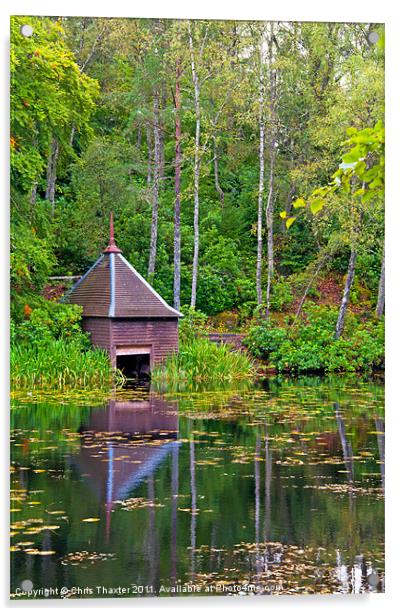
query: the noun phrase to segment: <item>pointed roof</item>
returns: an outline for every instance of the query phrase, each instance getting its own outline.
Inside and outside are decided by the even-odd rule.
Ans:
[[[113,218],[111,213],[110,220],[110,237],[109,244],[97,261],[65,295],[63,299],[64,303],[73,303],[83,306],[83,316],[132,318],[161,317],[181,317],[182,314],[170,306],[166,302],[123,256],[121,250],[115,245]]]

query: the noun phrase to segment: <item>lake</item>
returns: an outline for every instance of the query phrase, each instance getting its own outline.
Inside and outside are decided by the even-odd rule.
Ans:
[[[381,379],[307,377],[302,379],[273,379],[258,387],[164,395],[141,388],[119,394],[106,401],[97,401],[94,392],[72,396],[17,394],[12,404],[11,473],[11,596],[18,599],[119,597],[230,594],[365,593],[384,591],[384,387]]]

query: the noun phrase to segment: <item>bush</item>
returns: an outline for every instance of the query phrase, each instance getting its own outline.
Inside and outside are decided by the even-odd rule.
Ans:
[[[270,309],[274,311],[279,311],[290,304],[292,302],[293,298],[291,287],[288,281],[281,277],[280,277],[273,281],[272,290],[270,301]]]
[[[82,348],[89,348],[89,339],[87,334],[83,332],[80,325],[82,312],[82,306],[64,304],[43,300],[42,305],[31,310],[27,304],[26,309],[26,318],[21,322],[17,324],[13,323],[12,334],[12,342],[27,345],[33,345],[34,347],[45,346],[51,341],[59,339],[74,340],[78,342]]]
[[[277,327],[270,322],[261,323],[251,328],[245,342],[252,354],[257,357],[267,359],[281,372],[338,372],[369,371],[384,368],[384,322],[378,321],[361,322],[351,312],[347,316],[346,327],[343,336],[337,340],[333,337],[337,318],[337,310],[331,307],[305,304],[306,319],[295,328]]]
[[[207,316],[202,312],[188,306],[182,306],[181,311],[184,316],[179,322],[179,334],[180,342],[184,343],[192,342],[206,331],[206,326]]]

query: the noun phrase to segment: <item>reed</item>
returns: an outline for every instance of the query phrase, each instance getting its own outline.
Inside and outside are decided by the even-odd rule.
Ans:
[[[179,352],[168,357],[163,365],[155,367],[152,374],[152,380],[156,385],[171,388],[190,387],[199,384],[207,385],[229,383],[252,379],[255,374],[252,360],[246,353],[233,350],[230,346],[223,344],[217,345],[203,338],[197,338],[189,342],[181,343]]]
[[[49,341],[46,345],[32,346],[16,344],[11,350],[10,357],[10,380],[12,388],[42,388],[59,389],[67,387],[97,387],[102,388],[122,384],[124,378],[120,372],[112,369],[108,355],[103,350],[95,348],[84,350],[79,342],[60,339]]]

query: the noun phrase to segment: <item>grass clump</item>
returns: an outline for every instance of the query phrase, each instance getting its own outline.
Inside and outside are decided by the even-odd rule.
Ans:
[[[235,351],[229,346],[224,344],[218,345],[211,342],[204,338],[199,337],[181,343],[179,352],[170,356],[162,366],[155,367],[152,376],[152,381],[157,385],[177,388],[194,386],[200,384],[208,385],[229,383],[251,379],[254,375],[253,361],[246,353]]]
[[[114,383],[122,381],[122,375],[112,369],[109,358],[105,351],[95,348],[83,348],[79,341],[75,340],[68,341],[61,339],[48,340],[46,346],[16,344],[12,347],[10,355],[11,379],[11,387],[16,388],[56,388],[60,389],[66,387],[109,387]]]
[[[67,388],[97,388],[104,389],[123,382],[124,378],[120,371],[115,372],[111,366],[109,358],[105,351],[91,346],[88,334],[82,331],[81,324],[82,307],[73,305],[66,305],[44,300],[38,306],[32,309],[26,304],[24,318],[11,321],[10,337],[11,341],[10,361],[12,389],[44,389],[57,390]]]

